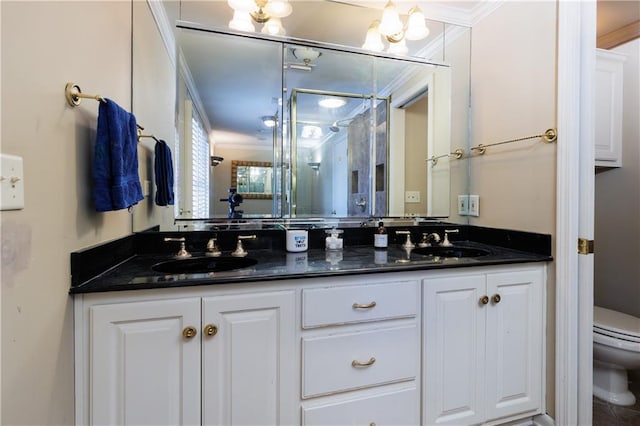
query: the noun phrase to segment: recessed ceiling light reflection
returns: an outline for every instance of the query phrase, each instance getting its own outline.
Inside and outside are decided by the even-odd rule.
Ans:
[[[312,139],[318,139],[322,137],[322,130],[320,127],[311,125],[305,125],[302,129],[300,136],[303,138]]]
[[[347,102],[343,99],[333,97],[335,98],[325,98],[319,101],[318,104],[323,107],[328,108],[338,108],[344,106]]]

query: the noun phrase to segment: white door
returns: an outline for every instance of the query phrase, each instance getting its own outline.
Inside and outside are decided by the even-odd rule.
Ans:
[[[216,332],[203,333],[203,425],[280,425],[298,423],[299,411],[296,402],[298,398],[294,370],[300,368],[295,363],[295,291],[257,293],[203,298],[203,324],[206,331],[208,326],[216,326]]]
[[[593,314],[593,254],[579,255],[576,249],[578,238],[592,239],[594,226],[594,185],[595,75],[596,1],[558,1],[558,92],[557,111],[558,119],[556,235],[556,248],[554,256],[556,263],[556,314],[555,397],[555,424],[592,424],[592,336]]]
[[[431,279],[424,281],[423,350],[424,357],[423,398],[423,424],[470,424],[481,423],[485,417],[483,410],[484,399],[485,341],[485,313],[489,306],[482,303],[485,292],[485,277],[481,275]]]
[[[543,323],[542,278],[539,270],[492,274],[487,276],[487,291],[490,301],[486,310],[487,318],[487,345],[486,352],[487,364],[486,375],[487,419],[497,419],[539,409],[542,396],[542,380],[544,376],[542,357],[543,344],[542,339]]]
[[[200,328],[200,298],[174,300],[127,303],[94,306],[90,308],[91,329],[90,384],[90,424],[95,425],[200,425],[200,335],[188,338],[183,334],[186,327]]]

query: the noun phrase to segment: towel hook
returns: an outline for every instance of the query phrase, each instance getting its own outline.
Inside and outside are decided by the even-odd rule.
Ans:
[[[95,95],[83,94],[80,88],[77,84],[69,82],[65,87],[65,96],[67,101],[70,106],[74,107],[80,105],[81,101],[81,98],[92,99],[102,102],[107,102],[103,97],[99,95]]]

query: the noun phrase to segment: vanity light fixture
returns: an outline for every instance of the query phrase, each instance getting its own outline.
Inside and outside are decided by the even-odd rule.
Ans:
[[[312,62],[322,55],[322,53],[316,50],[309,47],[296,47],[290,49],[293,56],[297,59],[303,61],[299,63],[289,63],[288,66],[291,70],[292,69],[304,71],[311,71],[316,65]]]
[[[220,164],[224,159],[223,157],[217,156],[211,156],[210,159],[210,165],[214,167]]]
[[[292,7],[288,0],[228,0],[227,3],[234,11],[233,17],[229,24],[229,28],[240,31],[247,32],[255,32],[255,27],[254,23],[264,24],[260,32],[272,35],[285,35],[286,32],[280,19],[289,16],[292,12]]]
[[[409,51],[406,45],[406,40],[420,40],[426,38],[430,32],[426,25],[424,14],[418,6],[414,6],[409,10],[406,27],[402,22],[395,6],[391,1],[388,1],[383,11],[381,19],[373,21],[368,28],[365,41],[361,48],[373,51],[384,51],[383,36],[389,43],[388,53],[405,54]]]
[[[319,162],[310,162],[306,163],[315,171],[319,171],[319,170],[321,163]]]

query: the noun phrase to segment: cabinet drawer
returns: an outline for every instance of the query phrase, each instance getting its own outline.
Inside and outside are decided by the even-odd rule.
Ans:
[[[303,365],[303,398],[360,388],[381,384],[415,379],[419,369],[419,331],[416,324],[402,327],[381,329],[361,332],[303,339],[302,349]]]
[[[372,424],[381,425],[419,425],[420,407],[417,389],[415,387],[392,392],[342,401],[327,403],[312,407],[303,407],[302,422],[303,426],[321,426],[368,425]]]
[[[419,290],[417,281],[403,281],[386,283],[310,289],[303,290],[302,303],[303,328],[310,328],[322,326],[396,318],[416,316],[419,308]]]

